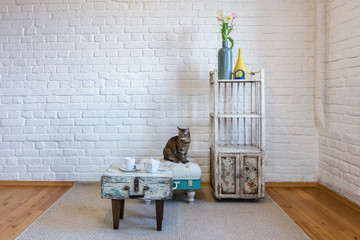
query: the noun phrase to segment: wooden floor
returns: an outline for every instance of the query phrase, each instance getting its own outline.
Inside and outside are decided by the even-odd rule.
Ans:
[[[347,205],[332,194],[322,188],[316,187],[274,187],[272,188],[266,188],[266,191],[279,206],[294,220],[311,239],[337,239],[341,240],[350,239],[360,239],[360,213]]]
[[[313,239],[360,239],[360,213],[342,202],[337,198],[320,188],[316,187],[267,187],[266,191],[283,210]],[[69,190],[71,186],[4,186],[0,186],[0,239],[14,239],[44,212],[48,208],[58,199]]]
[[[14,239],[22,232],[33,222],[47,209],[72,187],[70,186],[28,186],[0,186],[0,240],[9,239]]]

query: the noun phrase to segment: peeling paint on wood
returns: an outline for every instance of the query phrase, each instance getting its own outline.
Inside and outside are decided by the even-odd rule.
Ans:
[[[258,158],[253,156],[246,156],[242,159],[244,159],[244,165],[243,169],[244,173],[244,194],[257,194],[258,192]]]
[[[219,162],[215,161],[215,157],[211,162],[215,167],[216,171],[214,171],[215,178],[212,184],[212,191],[215,198],[220,199],[226,198],[245,199],[256,199],[265,197],[265,184],[262,167],[262,159],[263,155],[260,153],[242,154],[244,153],[217,153],[218,155]]]
[[[109,199],[115,199],[138,198],[149,200],[167,200],[172,199],[172,171],[159,171],[156,173],[148,173],[143,170],[135,172],[124,172],[120,170],[115,167],[109,167],[104,173],[102,177],[102,198]]]
[[[209,108],[210,112],[210,172],[212,192],[216,199],[230,198],[237,199],[256,199],[265,197],[265,182],[263,172],[263,161],[265,141],[263,133],[265,128],[264,91],[264,71],[262,68],[259,79],[247,79],[246,81],[228,80],[218,80],[215,72],[210,72],[210,104]],[[246,94],[250,93],[250,97]]]
[[[222,157],[222,156],[218,158],[220,158],[221,166],[221,176],[222,174],[221,183],[221,189],[222,193],[227,194],[235,194],[236,192],[236,181],[237,183],[236,174],[236,156],[234,156]]]

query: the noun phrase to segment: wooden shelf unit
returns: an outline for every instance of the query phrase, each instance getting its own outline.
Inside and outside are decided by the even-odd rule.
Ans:
[[[210,182],[213,194],[216,199],[230,198],[245,199],[253,199],[264,198],[265,194],[265,185],[263,173],[263,163],[265,142],[264,141],[265,120],[264,101],[264,70],[262,69],[256,74],[249,74],[250,79],[243,80],[217,79],[216,72],[210,72],[210,103],[209,107],[210,117]]]

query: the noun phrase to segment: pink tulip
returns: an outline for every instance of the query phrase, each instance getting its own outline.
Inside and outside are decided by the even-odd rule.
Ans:
[[[232,18],[235,19],[237,18],[237,14],[235,13],[231,13]]]
[[[216,17],[218,21],[221,21],[221,18],[217,17]]]

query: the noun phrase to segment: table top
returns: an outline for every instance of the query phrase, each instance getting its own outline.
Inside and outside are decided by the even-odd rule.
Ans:
[[[117,177],[121,176],[126,177],[143,177],[160,178],[158,177],[172,178],[172,168],[167,164],[166,164],[162,161],[161,161],[159,169],[157,172],[153,173],[146,172],[143,166],[143,159],[136,164],[136,167],[137,171],[125,171],[121,170],[118,166],[118,164],[113,163],[103,174],[103,176],[113,177]],[[161,159],[156,159],[159,160]]]
[[[148,200],[165,200],[172,199],[172,171],[160,164],[160,167],[158,171],[154,173],[149,173],[145,171],[141,160],[137,165],[137,171],[130,171],[132,172],[123,171],[119,168],[119,164],[113,164],[103,173],[101,183],[102,181],[102,198],[110,199],[142,198]]]

